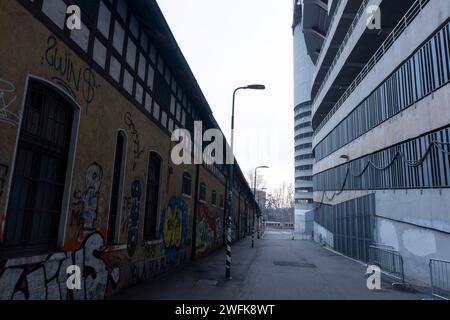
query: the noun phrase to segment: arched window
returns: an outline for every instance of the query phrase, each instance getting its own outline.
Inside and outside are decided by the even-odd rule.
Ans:
[[[63,96],[47,86],[37,81],[30,81],[26,101],[24,106],[22,122],[19,137],[6,218],[5,232],[3,238],[4,247],[21,248],[38,247],[44,249],[56,247],[66,181],[66,175],[74,115],[74,108]]]
[[[147,179],[146,206],[145,204],[144,231],[144,240],[152,240],[156,238],[157,225],[158,209],[159,205],[160,183],[160,178],[162,161],[159,155],[154,152],[150,152],[149,157]]]
[[[111,196],[110,203],[110,207],[108,227],[107,242],[112,245],[118,241],[118,236],[120,220],[120,215],[123,192],[124,170],[125,166],[126,146],[126,139],[125,135],[123,131],[119,131],[117,135],[115,156]]]
[[[193,195],[192,194],[192,179],[191,175],[187,172],[185,172],[183,173],[182,186],[182,194],[189,196]]]

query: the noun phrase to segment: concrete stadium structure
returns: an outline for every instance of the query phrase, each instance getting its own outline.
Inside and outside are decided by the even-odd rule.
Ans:
[[[297,6],[296,1],[294,1],[294,19],[293,23],[294,53],[294,100],[295,150],[295,233],[311,233],[313,230],[313,222],[314,208],[312,188],[313,186],[312,179],[314,156],[312,149],[312,142],[313,130],[311,124],[311,95],[310,90],[314,68],[313,62],[308,55],[305,40],[302,29],[302,21],[301,6]]]
[[[368,247],[372,244],[381,244],[393,247],[403,257],[405,275],[408,280],[429,285],[429,259],[450,260],[450,105],[450,24],[450,2],[434,0],[407,0],[401,1],[379,0],[304,0],[296,5],[297,15],[302,16],[301,24],[307,52],[314,64],[314,68],[309,92],[312,100],[312,124],[314,131],[312,146],[315,156],[313,172],[313,196],[316,207],[314,233],[316,239],[353,258],[368,261]],[[381,28],[373,27],[381,17]]]

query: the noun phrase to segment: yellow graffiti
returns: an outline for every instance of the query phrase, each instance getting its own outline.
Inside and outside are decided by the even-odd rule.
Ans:
[[[166,247],[180,247],[182,238],[182,213],[181,209],[177,206],[173,207],[175,208],[167,207],[167,213],[166,218],[164,222],[164,228],[163,232],[164,238],[164,242]]]

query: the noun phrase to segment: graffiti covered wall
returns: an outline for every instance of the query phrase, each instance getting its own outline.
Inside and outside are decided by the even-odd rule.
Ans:
[[[151,118],[157,111],[144,115],[144,100],[140,106],[132,97],[123,94],[123,84],[112,78],[109,72],[87,54],[80,55],[81,44],[54,25],[50,29],[47,24],[53,24],[53,18],[42,19],[41,1],[0,1],[0,27],[6,31],[19,22],[21,27],[14,32],[4,32],[0,38],[0,177],[0,248],[3,249],[3,233],[8,216],[8,199],[13,178],[18,138],[26,109],[30,81],[36,81],[73,107],[74,113],[72,126],[73,138],[69,146],[65,184],[60,191],[63,204],[58,207],[59,217],[57,239],[50,250],[34,251],[29,249],[20,253],[5,254],[0,251],[0,299],[102,299],[138,282],[143,281],[186,261],[190,256],[194,236],[198,253],[205,254],[223,244],[224,234],[223,209],[214,209],[207,204],[199,205],[195,236],[193,222],[194,200],[179,196],[181,187],[181,178],[186,168],[170,165],[170,134],[162,128],[162,121]],[[156,238],[145,242],[143,230],[147,201],[148,153],[151,149],[161,155],[161,182],[157,208]],[[117,210],[117,236],[114,243],[109,243],[108,228],[113,209],[111,203],[118,130],[126,134],[125,153]],[[81,290],[73,291],[67,288],[67,268],[72,265],[79,266],[81,274]],[[200,165],[199,172],[207,184],[223,194],[225,182]],[[146,91],[145,110],[152,107],[152,102],[148,105]],[[17,48],[30,54],[16,54]],[[27,6],[35,9],[31,15]],[[238,229],[233,219],[233,230]],[[138,82],[135,75],[136,92]]]
[[[202,255],[216,248],[222,244],[223,236],[223,219],[219,215],[216,210],[210,210],[205,203],[199,203],[197,213],[196,236],[196,252],[198,255]]]
[[[188,226],[189,225],[188,218],[188,208],[182,198],[173,196],[175,197],[170,198],[161,218],[160,231],[161,238],[163,239],[164,254],[168,263],[175,263],[180,257],[182,254],[184,260],[186,258],[183,252],[188,242],[187,240]]]
[[[57,253],[50,255],[43,261],[37,264],[29,263],[25,260],[26,265],[11,265],[7,260],[0,275],[0,299],[9,299],[20,300],[27,299],[38,300],[49,299],[53,300],[78,299],[100,299],[104,298],[108,291],[113,289],[118,285],[120,277],[120,268],[116,265],[108,267],[103,255],[106,248],[103,237],[97,232],[92,232],[82,243],[79,250],[69,253]],[[68,290],[66,285],[67,277],[67,268],[71,265],[76,265],[80,267],[83,276],[81,290]]]

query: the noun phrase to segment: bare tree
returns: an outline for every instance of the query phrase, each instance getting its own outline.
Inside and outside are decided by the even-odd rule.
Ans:
[[[256,189],[259,190],[266,187],[266,182],[263,177],[262,172],[261,174],[258,170],[257,172],[256,179]],[[253,191],[254,186],[255,182],[254,177],[255,171],[253,170],[248,170],[246,175],[247,179],[247,180]]]
[[[294,208],[294,190],[293,185],[283,182],[280,186],[267,196],[268,207],[273,209],[290,208]]]

